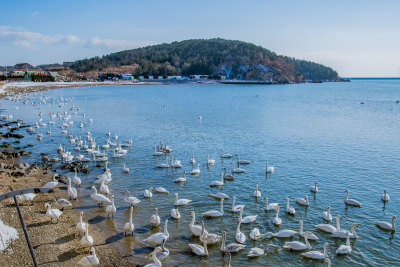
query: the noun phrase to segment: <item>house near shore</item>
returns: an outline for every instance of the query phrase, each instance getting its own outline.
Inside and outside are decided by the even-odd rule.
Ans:
[[[203,75],[199,74],[197,75],[190,75],[189,77],[190,79],[199,80],[204,80],[208,79],[209,75]]]

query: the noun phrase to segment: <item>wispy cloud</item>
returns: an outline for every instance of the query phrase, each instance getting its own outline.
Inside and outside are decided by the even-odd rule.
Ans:
[[[32,16],[36,16],[40,14],[40,12],[38,11],[36,11],[29,14]]]
[[[104,39],[99,37],[87,38],[83,38],[73,35],[62,35],[58,34],[54,35],[48,35],[37,32],[32,32],[20,27],[0,26],[0,41],[1,41],[28,49],[36,50],[42,48],[43,45],[49,46],[54,45],[59,45],[70,46],[68,45],[90,47],[102,49],[127,49],[152,44],[152,42],[139,42],[114,39]]]

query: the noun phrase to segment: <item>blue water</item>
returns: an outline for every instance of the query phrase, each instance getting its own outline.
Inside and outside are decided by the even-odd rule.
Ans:
[[[257,226],[263,232],[277,232],[281,229],[299,229],[298,219],[304,220],[304,229],[315,233],[321,240],[309,242],[314,250],[322,251],[325,241],[332,245],[328,249],[333,266],[377,265],[399,265],[400,242],[396,234],[380,230],[373,225],[376,220],[391,221],[392,215],[399,215],[400,133],[400,105],[394,102],[400,98],[400,80],[359,80],[346,83],[301,84],[287,85],[232,85],[104,86],[61,89],[32,94],[49,96],[73,98],[72,102],[60,108],[55,104],[34,106],[4,100],[0,101],[4,114],[10,113],[30,123],[37,121],[41,110],[47,123],[49,111],[70,112],[74,123],[67,133],[80,134],[83,138],[89,129],[99,145],[105,144],[107,131],[116,132],[123,143],[133,136],[134,145],[123,159],[114,159],[109,155],[113,180],[110,186],[119,209],[115,218],[95,221],[109,235],[116,246],[135,260],[144,263],[150,250],[142,249],[141,240],[159,229],[150,230],[149,221],[155,207],[159,208],[161,219],[169,219],[170,238],[166,244],[171,256],[162,262],[168,266],[180,265],[223,266],[227,259],[219,251],[219,245],[209,246],[210,257],[206,258],[192,255],[187,243],[199,243],[197,238],[192,237],[188,225],[191,219],[190,210],[196,211],[196,222],[202,220],[201,213],[213,209],[219,210],[219,201],[208,197],[208,193],[222,191],[231,197],[225,204],[225,216],[221,219],[204,219],[207,231],[220,234],[222,230],[227,231],[227,244],[234,242],[238,214],[231,214],[232,196],[236,196],[237,204],[246,204],[244,215],[259,215],[256,224],[242,225],[241,231],[247,235],[246,249],[232,256],[232,266],[244,265],[255,266],[263,265],[274,266],[324,266],[322,262],[306,260],[299,253],[282,250],[269,250],[264,257],[249,260],[246,256],[252,246],[264,247],[268,242],[281,246],[288,240],[264,239],[253,242],[249,237],[250,230]],[[324,223],[321,216],[329,205],[333,216],[341,215],[341,228],[350,229],[352,222],[359,224],[357,241],[352,241],[352,255],[337,257],[335,251],[345,240],[331,238],[329,234],[315,230],[314,225]],[[55,157],[59,142],[65,143],[71,152],[75,152],[65,136],[61,134],[60,119],[56,119],[51,138],[46,137],[47,126],[42,130],[44,137],[40,144],[34,135],[27,135],[20,144],[34,143],[35,148],[28,160],[37,160],[41,152],[48,152]],[[227,181],[222,190],[210,188],[208,183],[219,179],[223,167],[230,169],[230,159],[221,161],[219,149],[232,154],[240,153],[241,158],[252,161],[251,165],[241,165],[248,172],[236,175],[235,181]],[[152,157],[152,148],[162,141],[174,149],[172,155],[182,160],[183,168],[175,171],[155,169],[155,165],[164,161],[165,157],[156,158]],[[135,208],[134,221],[137,230],[135,236],[123,238],[120,234],[129,214],[121,192],[127,189],[142,200],[139,208]],[[80,174],[85,183],[79,194],[87,198],[85,213],[89,219],[97,216],[107,217],[104,210],[93,207],[88,188],[102,171],[90,163],[91,174]],[[178,192],[180,197],[194,200],[191,205],[179,209],[183,218],[176,222],[169,216],[174,192]],[[201,176],[189,176],[185,185],[174,184],[173,180],[193,168],[188,162],[192,154],[201,165]],[[271,223],[276,213],[264,211],[266,195],[270,202],[278,202],[281,207],[282,226],[278,228]],[[169,195],[153,193],[151,202],[144,198],[142,191],[152,186],[162,186],[171,191]],[[350,189],[350,197],[363,203],[362,208],[346,207],[343,202],[346,195],[344,189]],[[296,217],[283,213],[286,195],[296,209]],[[296,204],[293,199],[306,196],[310,197],[310,206],[306,209]],[[384,189],[388,190],[392,200],[384,206],[380,199]],[[275,173],[265,176],[265,159],[275,168]],[[317,179],[320,192],[314,196],[308,189]],[[79,129],[79,120],[92,118],[93,122],[83,129]],[[263,196],[257,201],[252,195],[257,183]],[[205,163],[208,154],[217,162],[207,170]],[[122,174],[122,161],[132,170],[130,174]],[[81,107],[77,115],[68,109],[73,105]],[[305,241],[297,237],[293,240]],[[83,111],[87,117],[80,116]]]

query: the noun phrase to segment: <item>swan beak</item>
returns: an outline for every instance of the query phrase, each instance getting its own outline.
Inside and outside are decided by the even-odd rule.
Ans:
[[[339,219],[342,219],[341,215],[340,217],[339,215]]]

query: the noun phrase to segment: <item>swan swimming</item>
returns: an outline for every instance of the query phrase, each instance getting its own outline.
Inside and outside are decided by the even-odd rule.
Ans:
[[[344,191],[347,193],[346,198],[344,201],[347,207],[347,205],[358,207],[362,207],[360,206],[363,204],[358,201],[353,199],[349,199],[349,190],[347,189]]]
[[[375,225],[383,229],[392,231],[396,231],[395,223],[395,219],[397,219],[396,215],[395,217],[394,215],[392,218],[392,223],[387,222],[383,221],[377,221],[376,220]]]
[[[175,198],[174,205],[177,206],[182,206],[190,204],[192,201],[193,200],[185,199],[178,199],[178,193],[174,193]]]
[[[286,202],[287,200],[286,211],[287,213],[294,216],[296,212],[295,208],[294,207],[290,207],[289,205],[289,201],[290,201],[288,197],[285,197]]]

